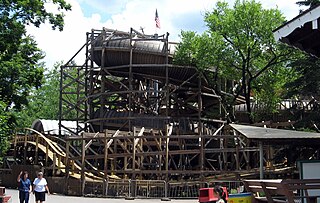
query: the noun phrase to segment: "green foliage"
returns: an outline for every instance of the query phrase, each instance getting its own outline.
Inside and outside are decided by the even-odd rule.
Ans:
[[[182,32],[182,42],[179,46],[177,55],[180,59],[175,62],[182,64],[185,62],[196,66],[200,69],[215,67],[221,76],[231,80],[238,81],[240,86],[236,93],[236,97],[240,95],[245,96],[248,113],[251,116],[251,109],[250,105],[251,101],[250,95],[254,92],[254,83],[257,83],[258,78],[265,74],[264,79],[272,79],[272,77],[268,77],[266,70],[274,68],[285,67],[288,61],[292,60],[296,55],[294,50],[276,42],[273,36],[272,31],[283,23],[285,19],[278,9],[264,9],[261,4],[251,0],[237,0],[232,8],[225,2],[217,2],[216,7],[213,11],[205,13],[205,23],[207,24],[208,30],[203,35],[196,35],[191,32]],[[259,96],[262,96],[263,92],[261,90]],[[268,99],[268,95],[263,97]],[[267,84],[271,82],[271,81],[265,83]]]
[[[43,23],[45,23],[47,19],[52,26],[53,30],[57,28],[61,31],[63,30],[64,22],[63,20],[64,14],[61,10],[67,10],[65,11],[71,10],[71,5],[64,0],[53,0],[52,3],[57,6],[58,13],[53,13],[46,10],[45,5],[48,1],[44,0],[1,0],[0,3],[1,19],[6,18],[8,21],[8,23],[17,23],[21,25],[32,24],[38,27]]]
[[[43,77],[43,65],[39,61],[44,57],[44,53],[38,48],[34,39],[26,34],[25,26],[31,24],[38,27],[43,23],[48,22],[52,25],[52,29],[57,29],[62,30],[64,25],[63,16],[63,10],[67,11],[71,9],[70,4],[67,4],[65,0],[53,0],[51,4],[55,5],[57,9],[56,13],[49,12],[46,8],[47,0],[0,0],[0,83],[0,98],[1,106],[0,117],[1,119],[0,124],[1,142],[0,151],[5,150],[7,145],[10,134],[9,129],[14,129],[15,119],[13,113],[22,109],[28,104],[28,97],[33,90],[40,87]]]
[[[37,44],[31,36],[26,35],[25,25],[32,24],[38,27],[47,20],[52,24],[52,28],[62,30],[63,28],[63,14],[62,10],[70,10],[72,7],[63,0],[54,0],[53,4],[57,6],[58,13],[55,14],[46,10],[45,5],[47,1],[43,0],[35,0],[31,1],[27,0],[0,0],[0,65],[1,69],[0,80],[0,100],[4,102],[6,106],[6,109],[11,108],[21,109],[22,106],[27,104],[27,100],[26,98],[32,88],[37,88],[40,86],[43,75],[43,64],[39,64],[40,59],[44,58],[44,54],[37,48]]]
[[[44,76],[41,87],[37,89],[33,89],[31,93],[27,98],[28,102],[28,105],[20,111],[16,113],[17,123],[20,128],[26,127],[30,127],[32,123],[35,119],[43,119],[58,120],[59,116],[59,108],[60,86],[60,67],[62,64],[62,62],[55,64],[53,68],[47,71]]]
[[[320,75],[320,60],[312,56],[306,55],[299,60],[298,60],[290,64],[295,71],[300,75],[294,80],[287,82],[285,86],[288,90],[286,97],[293,98],[297,99],[306,100],[310,102],[312,108],[309,112],[305,114],[302,107],[297,106],[290,111],[294,112],[298,121],[299,122],[295,124],[296,128],[315,129],[320,133],[320,102],[319,104],[320,96],[320,83],[319,79]]]
[[[29,104],[17,113],[16,111],[17,123],[20,128],[26,127],[30,127],[34,120],[38,119],[59,120],[59,112],[60,90],[60,69],[64,62],[57,62],[52,69],[47,70],[44,76],[41,87],[37,89],[33,89],[31,93],[27,98]],[[77,84],[72,78],[77,78],[77,68],[69,68],[68,72],[69,78],[65,78],[65,84],[70,84],[64,91],[71,93],[77,91]],[[69,107],[63,106],[63,112],[70,112],[63,118],[68,119],[72,119],[76,118],[76,110],[66,109]],[[64,99],[69,101],[70,103],[75,104],[77,103],[77,94],[69,94]]]
[[[194,66],[196,65],[194,59],[195,61],[196,55],[195,57],[197,50],[197,39],[199,38],[196,34],[196,32],[190,31],[181,31],[181,33],[180,37],[184,43],[182,43],[178,44],[177,51],[177,52],[174,58],[174,63],[177,64],[187,66]]]
[[[4,102],[0,102],[0,162],[1,162],[3,155],[7,150],[9,146],[9,142],[13,133],[12,130],[12,123],[13,115],[5,110],[6,106]]]
[[[311,56],[306,56],[290,64],[299,74],[299,77],[298,77],[294,80],[290,82],[287,82],[286,86],[288,89],[287,97],[308,98],[315,97],[318,101],[320,98],[320,80],[319,82],[320,74],[320,61],[318,58]]]
[[[268,69],[256,80],[252,84],[254,91],[255,102],[258,106],[256,114],[257,121],[265,120],[266,119],[270,119],[270,116],[274,114],[279,112],[277,108],[282,99],[282,98],[286,98],[287,92],[286,84],[291,81],[294,81],[298,76],[297,72],[291,67],[275,66],[269,69]]]
[[[299,1],[295,3],[298,4],[300,6],[308,6],[312,7],[316,6],[320,4],[320,0],[307,0],[303,1]]]
[[[16,53],[6,56],[6,55],[2,58],[0,58],[0,65],[1,69],[0,76],[0,100],[6,104],[6,109],[13,107],[21,110],[22,105],[27,105],[27,100],[26,98],[32,88],[40,86],[43,73],[43,65],[38,63],[39,60],[43,58],[43,53],[37,48],[37,44],[30,35],[20,40],[21,42],[20,46],[17,49]]]

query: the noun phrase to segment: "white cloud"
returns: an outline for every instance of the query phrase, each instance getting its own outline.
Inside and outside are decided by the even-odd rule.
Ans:
[[[205,11],[210,10],[214,7],[216,0],[204,0],[200,1],[188,0],[164,0],[160,1],[156,0],[108,0],[103,1],[99,0],[68,0],[72,5],[72,11],[66,12],[64,32],[52,31],[50,25],[42,25],[39,29],[32,26],[28,27],[28,33],[34,35],[39,46],[46,54],[45,62],[48,68],[52,67],[55,62],[63,60],[65,62],[73,56],[86,41],[86,32],[90,32],[92,28],[97,29],[104,27],[125,31],[129,31],[130,27],[137,29],[143,26],[145,33],[151,34],[157,32],[161,34],[168,32],[170,33],[170,39],[176,41],[181,30],[187,30],[202,31],[204,28],[203,15]],[[295,4],[296,0],[288,0],[284,1],[270,0],[261,2],[265,8],[273,8],[278,7],[289,20],[298,14],[299,7]],[[89,17],[85,17],[83,10],[86,8],[80,8],[80,3],[85,3],[102,12],[93,14]],[[155,9],[158,9],[159,16],[161,23],[161,29],[156,31],[154,18],[155,16]],[[106,13],[111,17],[105,22],[101,22]],[[227,0],[232,6],[235,0]],[[80,53],[83,60],[84,58],[84,53]]]

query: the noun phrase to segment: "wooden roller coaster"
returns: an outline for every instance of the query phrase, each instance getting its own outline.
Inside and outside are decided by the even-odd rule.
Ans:
[[[271,145],[263,146],[238,132],[227,124],[228,113],[222,102],[222,98],[228,96],[228,82],[216,78],[214,70],[205,72],[200,71],[193,67],[186,67],[173,64],[174,51],[177,45],[168,41],[168,35],[145,35],[133,29],[129,33],[105,29],[88,31],[86,42],[81,48],[61,69],[59,134],[53,136],[46,132],[40,132],[30,129],[23,135],[17,135],[14,140],[14,157],[24,164],[31,158],[33,164],[41,164],[51,170],[53,176],[59,172],[67,178],[72,177],[82,180],[83,188],[86,180],[107,181],[113,179],[181,181],[181,180],[196,181],[210,178],[221,179],[240,179],[245,176],[257,177],[262,163],[276,175],[274,168],[284,166],[284,160],[277,160],[276,154],[281,152],[281,148],[275,148]],[[86,54],[82,64],[78,65],[74,62],[81,53]],[[71,120],[77,123],[73,129],[63,124],[64,120]],[[28,146],[32,146],[32,150],[28,150]],[[286,172],[289,167],[281,171]]]

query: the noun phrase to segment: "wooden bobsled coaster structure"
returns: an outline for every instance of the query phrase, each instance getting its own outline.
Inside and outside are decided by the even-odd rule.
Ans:
[[[204,73],[199,71],[194,67],[179,66],[172,63],[176,44],[168,42],[169,34],[163,35],[145,35],[133,29],[129,33],[104,28],[87,33],[87,41],[81,49],[61,70],[61,89],[59,130],[66,143],[81,152],[81,156],[69,156],[68,146],[66,151],[68,159],[80,161],[82,166],[82,176],[84,176],[84,171],[103,174],[106,179],[110,174],[125,179],[167,180],[200,180],[207,176],[222,176],[226,174],[232,174],[234,178],[240,178],[241,174],[258,175],[261,157],[259,145],[237,132],[232,128],[224,128],[226,124],[226,113],[221,101],[221,97],[225,92],[219,91],[221,95],[217,94],[212,84],[211,78],[214,73],[209,71]],[[82,66],[75,65],[73,60],[84,49],[86,57]],[[73,120],[77,122],[77,127],[71,128],[63,125],[63,120]],[[95,170],[89,171],[86,163],[93,165]],[[67,171],[71,170],[66,163]]]
[[[225,121],[221,119],[222,113],[221,99],[209,84],[207,76],[199,72],[196,68],[179,66],[172,64],[176,44],[169,43],[168,38],[169,34],[160,36],[154,35],[150,36],[142,34],[132,29],[130,33],[106,29],[87,32],[87,42],[83,47],[86,52],[86,58],[82,66],[73,65],[72,60],[62,68],[61,76],[60,132],[70,132],[66,139],[72,141],[82,140],[85,145],[83,152],[85,159],[97,164],[97,168],[107,174],[114,174],[121,177],[149,179],[195,178],[210,172],[219,173],[225,169],[219,166],[228,156],[227,150],[220,150],[224,144],[217,138],[211,136],[220,134]],[[78,122],[77,128],[73,129],[63,126],[61,121],[70,120],[70,114],[76,116],[71,118]],[[77,83],[77,89],[69,89],[72,83]]]
[[[198,197],[199,188],[212,186],[218,182],[225,185],[229,180],[229,189],[237,190],[241,184],[239,180],[247,178],[290,178],[298,176],[296,160],[319,159],[320,133],[301,132],[227,123],[228,111],[223,102],[226,97],[232,96],[227,90],[232,90],[232,82],[217,78],[214,70],[199,71],[194,67],[180,66],[173,63],[175,50],[177,45],[168,41],[169,35],[146,35],[133,29],[128,32],[106,29],[87,32],[86,44],[61,68],[60,99],[60,121],[46,120],[37,120],[25,132],[17,133],[8,154],[4,159],[4,170],[0,170],[0,180],[7,187],[15,187],[16,175],[22,170],[28,170],[31,175],[40,170],[44,172],[49,181],[49,187],[60,193],[80,195],[96,195],[126,197]],[[79,57],[84,62],[80,65],[75,64]]]

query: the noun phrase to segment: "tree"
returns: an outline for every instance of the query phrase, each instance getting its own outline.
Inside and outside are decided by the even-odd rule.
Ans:
[[[296,71],[299,75],[295,80],[286,83],[286,88],[288,88],[287,97],[297,97],[303,99],[308,99],[315,98],[316,100],[320,100],[320,80],[319,82],[320,74],[320,60],[314,56],[306,55],[306,56],[290,64]]]
[[[5,110],[5,104],[2,102],[0,102],[0,162],[1,164],[3,155],[7,150],[9,145],[10,137],[11,136],[7,136],[11,134],[12,123],[13,115]]]
[[[63,17],[63,11],[67,11],[71,9],[70,4],[67,4],[65,0],[53,0],[52,4],[57,6],[58,12],[55,14],[46,10],[46,0],[0,0],[0,83],[0,136],[1,140],[0,145],[0,152],[4,152],[7,147],[8,141],[12,133],[15,122],[15,118],[13,112],[21,109],[28,104],[28,96],[33,89],[40,87],[44,72],[43,64],[38,61],[44,57],[44,53],[38,48],[34,39],[26,34],[25,26],[31,24],[38,27],[47,21],[51,24],[53,29],[58,28],[61,32],[64,24]]]
[[[60,86],[60,73],[59,69],[62,64],[62,62],[56,63],[52,69],[46,71],[42,83],[41,87],[37,89],[33,89],[31,93],[27,98],[29,104],[15,114],[17,119],[17,125],[21,128],[26,127],[30,127],[32,123],[35,119],[43,119],[58,120],[59,116],[59,108]]]
[[[64,62],[57,62],[54,66],[45,72],[41,87],[32,90],[29,96],[27,96],[28,104],[21,109],[15,113],[17,120],[17,126],[21,128],[26,127],[30,127],[34,120],[38,119],[59,120],[59,112],[60,90],[60,69]],[[66,91],[71,92],[77,89],[77,83],[71,80],[70,78],[65,81],[70,84]],[[74,95],[68,95],[68,98],[71,103],[76,104],[78,98]],[[71,68],[68,72],[72,77],[76,77],[77,73],[77,68]],[[68,119],[72,119],[76,117],[76,111],[71,111],[66,117]],[[63,106],[64,113],[67,111],[67,107]],[[72,64],[75,62],[71,62]]]
[[[13,108],[21,109],[22,106],[27,104],[26,98],[32,88],[36,88],[40,86],[43,73],[43,64],[39,64],[39,60],[43,58],[44,54],[37,47],[35,40],[30,36],[26,35],[25,25],[32,24],[38,27],[47,20],[52,24],[52,28],[62,30],[64,23],[62,10],[70,10],[72,7],[63,0],[55,0],[53,3],[60,12],[57,15],[47,11],[45,7],[46,0],[36,0],[32,1],[24,0],[0,0],[0,65],[1,69],[0,80],[0,100],[4,102],[6,106],[6,110]]]
[[[295,3],[298,4],[300,6],[309,6],[311,8],[315,6],[319,5],[320,1],[320,0],[307,0],[303,1],[299,1]]]
[[[239,86],[235,98],[242,94],[245,98],[249,119],[253,122],[251,107],[251,95],[254,90],[253,83],[267,70],[283,66],[295,56],[294,49],[285,46],[275,41],[272,31],[283,23],[285,19],[278,9],[264,9],[261,4],[254,1],[243,1],[237,0],[232,9],[226,2],[217,2],[216,7],[213,11],[205,13],[205,21],[208,29],[203,35],[192,37],[193,43],[197,44],[193,50],[190,51],[194,54],[185,55],[185,59],[189,61],[194,61],[194,64],[203,65],[207,68],[212,66],[218,68],[219,74],[229,79],[239,81]],[[191,43],[185,41],[182,37],[182,44]],[[182,50],[178,48],[178,54]]]

